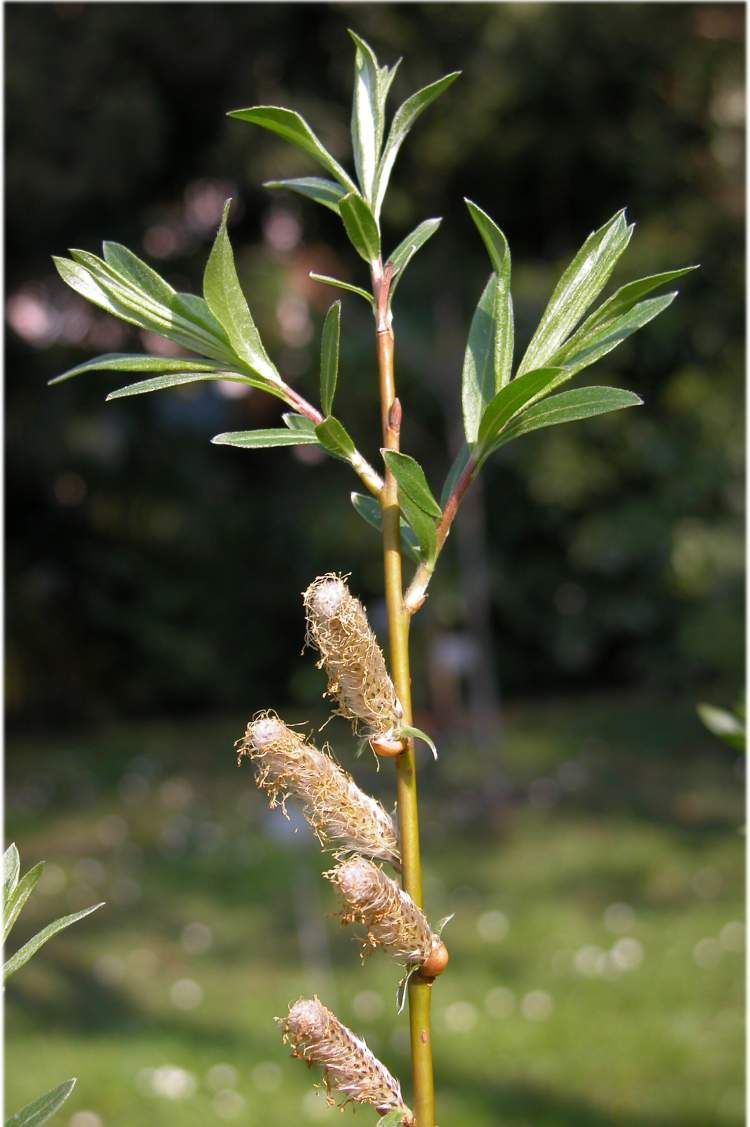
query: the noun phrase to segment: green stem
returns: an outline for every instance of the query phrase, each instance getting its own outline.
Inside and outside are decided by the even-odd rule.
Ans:
[[[404,607],[397,482],[387,468],[381,496],[385,586],[390,646],[391,672],[406,724],[412,724],[411,683],[409,645],[410,615]],[[410,1038],[416,1127],[435,1127],[435,1114],[431,1022],[431,983],[414,974],[409,985]],[[403,887],[418,905],[422,906],[422,876],[419,833],[418,802],[414,745],[410,739],[396,761],[399,828],[403,868],[402,875]],[[401,407],[396,395],[394,368],[394,336],[387,310],[388,275],[383,280],[373,269],[374,289],[378,297],[377,348],[384,447],[398,451],[400,440]]]

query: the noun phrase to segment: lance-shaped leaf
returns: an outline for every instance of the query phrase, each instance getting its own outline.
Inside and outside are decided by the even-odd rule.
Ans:
[[[387,467],[391,470],[398,484],[399,505],[406,519],[416,535],[425,560],[431,562],[436,556],[436,528],[442,512],[429,487],[423,469],[416,460],[405,454],[383,448],[381,452]]]
[[[421,89],[412,95],[399,107],[394,116],[378,167],[375,186],[373,211],[375,216],[379,217],[384,197],[395,160],[402,144],[414,124],[423,111],[454,82],[461,72],[455,71]]]
[[[218,370],[218,365],[214,363],[183,358],[164,357],[149,355],[114,353],[104,354],[75,366],[50,380],[50,385],[59,383],[90,371],[153,372],[157,373],[172,372],[212,372]]]
[[[315,437],[315,428],[316,424],[310,419],[296,412],[287,412],[281,416],[286,426],[293,431],[300,431],[306,434],[310,435],[311,439]]]
[[[18,883],[20,871],[20,857],[15,843],[12,843],[5,851],[3,857],[3,898],[5,903],[15,889]]]
[[[486,409],[481,421],[478,437],[479,445],[486,451],[488,444],[496,439],[506,424],[524,408],[570,378],[571,374],[566,369],[558,367],[550,367],[527,372],[513,380],[498,392]]]
[[[76,1084],[76,1078],[71,1078],[33,1101],[9,1118],[5,1123],[5,1127],[40,1127],[54,1115],[66,1101]]]
[[[502,319],[503,304],[498,277],[494,272],[488,279],[472,318],[464,358],[462,373],[462,407],[465,435],[469,444],[476,441],[482,415],[498,390],[498,372],[502,362],[502,338],[497,328]]]
[[[179,387],[191,385],[195,383],[223,381],[241,383],[261,389],[284,399],[284,395],[278,385],[271,384],[264,380],[250,377],[233,372],[224,372],[218,371],[207,373],[184,371],[161,375],[134,383],[112,391],[106,397],[105,401],[109,401]]]
[[[273,382],[279,382],[278,371],[268,357],[240,286],[232,250],[227,231],[227,222],[231,199],[225,205],[221,223],[204,272],[204,294],[207,304],[226,332],[233,349],[248,366],[264,378]]]
[[[518,374],[546,366],[606,284],[617,261],[627,246],[634,228],[626,224],[623,209],[599,229],[591,233],[558,282],[519,367]]]
[[[378,531],[382,531],[382,512],[380,504],[374,497],[352,491],[350,498],[355,511],[370,525]],[[422,558],[418,542],[413,531],[402,516],[400,516],[400,530],[402,550],[415,562],[420,563]]]
[[[393,275],[389,296],[391,300],[406,267],[418,250],[429,240],[439,227],[442,220],[438,218],[431,218],[422,222],[404,239],[390,255],[388,261],[393,265]]]
[[[286,189],[308,198],[330,209],[339,214],[339,200],[346,194],[346,190],[337,182],[323,178],[315,177],[303,177],[283,180],[272,180],[264,182],[264,187],[274,189]]]
[[[345,171],[325,148],[305,120],[295,111],[280,107],[268,106],[256,106],[228,112],[228,116],[257,125],[275,133],[304,151],[323,167],[350,192],[357,190],[355,184]]]
[[[16,887],[4,901],[3,912],[4,942],[10,933],[15,922],[39,880],[44,868],[44,862],[40,862],[25,874],[19,881]]]
[[[363,195],[368,200],[372,198],[378,160],[382,145],[385,122],[385,106],[387,94],[399,64],[391,68],[379,66],[377,58],[368,44],[349,29],[350,35],[356,46],[351,131],[355,165]]]
[[[638,303],[625,314],[597,324],[585,331],[585,325],[580,328],[552,358],[555,365],[562,365],[573,374],[592,364],[611,351],[627,338],[654,318],[671,304],[677,295],[676,291],[665,295]]]
[[[308,276],[314,281],[358,295],[372,307],[374,299],[372,294],[360,287],[348,282],[325,275],[322,275],[311,271]]]
[[[697,269],[698,265],[667,271],[635,280],[621,287],[584,321],[578,332],[584,334],[600,324],[610,321],[629,312],[638,302],[650,292],[679,278]]]
[[[519,415],[502,433],[497,442],[493,444],[493,450],[518,437],[536,430],[579,420],[639,405],[643,402],[639,396],[629,390],[607,387],[584,387],[552,395],[533,405]]]
[[[260,448],[303,445],[319,445],[318,438],[301,430],[278,428],[270,428],[248,431],[228,432],[217,435],[211,439],[212,444],[233,446],[243,448]]]
[[[329,416],[331,412],[338,378],[341,314],[341,301],[337,301],[329,308],[324,321],[321,340],[321,358],[320,381],[321,404],[324,415]]]
[[[126,247],[116,242],[103,241],[104,260],[121,275],[133,283],[137,288],[154,297],[154,299],[169,307],[176,296],[176,291],[161,276]]]
[[[327,452],[344,461],[349,462],[357,455],[356,447],[351,437],[338,419],[330,415],[315,427],[315,434],[320,444]]]
[[[5,980],[24,966],[34,954],[56,934],[103,906],[103,901],[88,908],[58,919],[48,925],[29,940],[4,963],[3,976]]]
[[[351,193],[342,198],[339,204],[340,214],[349,239],[357,253],[369,264],[377,261],[380,255],[380,233],[372,212],[366,202],[357,194]]]

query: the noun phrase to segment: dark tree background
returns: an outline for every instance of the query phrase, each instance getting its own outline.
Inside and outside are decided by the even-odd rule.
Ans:
[[[645,685],[692,700],[701,688],[732,692],[741,679],[743,387],[743,6],[736,4],[421,5],[87,4],[6,4],[7,575],[9,712],[12,722],[38,724],[180,710],[251,709],[267,700],[306,702],[319,692],[314,674],[295,660],[300,629],[299,591],[321,570],[345,569],[376,611],[381,581],[376,543],[348,506],[353,479],[331,461],[304,465],[294,454],[210,448],[212,433],[275,422],[277,407],[258,393],[234,400],[211,387],[105,405],[102,398],[118,381],[100,373],[48,390],[46,379],[96,352],[144,347],[67,292],[49,259],[72,245],[96,250],[103,237],[125,242],[182,287],[197,289],[224,196],[234,196],[232,234],[249,300],[272,354],[308,395],[315,396],[320,321],[332,295],[307,280],[310,268],[363,281],[332,214],[260,187],[264,179],[308,172],[306,159],[269,135],[224,117],[226,109],[258,103],[288,104],[300,110],[345,161],[353,52],[345,28],[353,25],[387,62],[404,55],[392,102],[453,68],[464,76],[420,121],[398,160],[385,220],[386,243],[394,246],[422,217],[444,215],[442,231],[414,262],[398,296],[400,382],[407,412],[403,446],[422,461],[437,489],[451,458],[465,332],[489,267],[461,200],[469,195],[494,216],[511,241],[519,348],[527,339],[560,270],[589,232],[624,204],[639,226],[615,281],[700,261],[671,310],[597,366],[592,379],[634,388],[647,402],[638,412],[543,433],[511,446],[488,466],[482,495],[497,683],[513,694]],[[373,459],[377,452],[371,325],[354,297],[345,299],[341,412]],[[458,554],[451,544],[420,630],[421,647],[472,624]]]

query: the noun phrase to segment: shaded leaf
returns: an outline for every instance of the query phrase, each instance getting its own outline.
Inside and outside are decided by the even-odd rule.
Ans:
[[[6,1121],[5,1127],[39,1127],[53,1116],[68,1098],[76,1083],[76,1078],[71,1078],[30,1103]]]
[[[440,502],[441,508],[444,508],[459,478],[469,462],[471,455],[471,451],[467,443],[463,443],[458,452],[447,474],[441,493]]]
[[[318,282],[356,294],[361,297],[372,307],[374,300],[373,295],[362,288],[347,282],[328,276],[310,272],[309,277]]]
[[[351,193],[342,198],[339,204],[339,211],[350,242],[359,255],[369,264],[380,259],[380,236],[377,224],[367,203],[357,194]]]
[[[50,386],[90,371],[163,372],[209,372],[218,370],[216,363],[182,358],[170,358],[148,355],[117,353],[104,354],[75,366],[50,380]]]
[[[603,289],[617,261],[628,245],[633,227],[626,225],[623,209],[600,228],[590,234],[558,282],[523,358],[518,375],[545,366],[575,327],[587,309]]]
[[[309,435],[314,438],[315,436],[315,423],[310,419],[300,414],[293,412],[287,412],[281,416],[285,424],[290,430],[302,432]]]
[[[396,288],[406,267],[416,253],[438,229],[442,221],[440,218],[431,218],[422,222],[404,239],[390,255],[388,261],[393,265],[394,271],[390,291],[391,301]]]
[[[296,112],[282,107],[266,106],[256,106],[228,112],[228,116],[257,125],[275,133],[304,151],[321,165],[350,192],[356,191],[356,186],[346,172],[325,148],[305,120]]]
[[[375,186],[373,211],[375,216],[379,216],[385,194],[396,157],[408,133],[422,112],[454,82],[461,72],[457,71],[449,74],[421,89],[412,95],[399,107],[394,116],[378,167]]]
[[[421,466],[410,456],[392,450],[381,450],[384,461],[397,480],[399,506],[417,538],[425,561],[430,562],[434,560],[436,553],[436,527],[442,513],[430,489]]]
[[[514,342],[514,327],[511,291],[511,256],[506,237],[490,216],[470,200],[465,199],[468,210],[484,242],[497,278],[493,317],[495,338],[493,351],[495,382],[495,392],[511,380]]]
[[[26,873],[4,902],[3,918],[4,932],[4,941],[8,937],[16,920],[20,914],[26,902],[36,886],[44,869],[44,862],[40,862]]]
[[[338,377],[340,336],[341,314],[341,301],[339,300],[329,308],[324,321],[321,340],[321,359],[320,382],[321,402],[323,414],[327,416],[331,413]]]
[[[104,902],[101,902],[88,908],[55,920],[44,928],[29,940],[5,962],[3,974],[5,980],[24,966],[38,950],[59,932],[87,916],[102,906]]]
[[[356,453],[356,446],[347,431],[338,419],[330,415],[315,427],[315,434],[319,442],[330,454],[343,460],[349,462]]]
[[[462,367],[462,407],[464,427],[467,442],[472,443],[476,441],[482,416],[498,390],[496,372],[500,361],[499,350],[500,340],[497,329],[500,306],[500,294],[497,275],[493,273],[488,279],[472,318]]]
[[[494,449],[521,435],[543,428],[583,419],[642,404],[641,398],[629,390],[607,387],[585,387],[550,396],[530,407],[514,420],[502,433]]]
[[[378,531],[382,531],[382,512],[380,504],[374,497],[352,491],[350,498],[355,511],[369,524]],[[422,562],[418,542],[413,532],[404,519],[400,516],[400,525],[401,541],[403,552],[416,563]]]
[[[283,446],[308,445],[318,445],[317,437],[296,429],[271,428],[246,431],[228,432],[217,435],[210,440],[213,444],[234,446],[244,448],[261,448]]]
[[[303,177],[283,180],[272,180],[264,182],[263,187],[274,189],[287,189],[312,200],[330,209],[339,214],[338,202],[347,191],[334,181],[316,177]]]
[[[269,381],[279,382],[279,374],[267,355],[247,304],[238,279],[233,253],[227,231],[227,222],[231,199],[225,203],[220,226],[205,268],[203,284],[205,299],[211,311],[223,327],[235,352],[249,367]]]
[[[504,426],[526,406],[571,377],[571,373],[561,367],[550,367],[530,371],[518,376],[497,393],[483,414],[479,430],[478,441],[483,447],[490,441],[498,437]]]

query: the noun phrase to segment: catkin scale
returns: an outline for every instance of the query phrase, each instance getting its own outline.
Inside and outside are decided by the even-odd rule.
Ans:
[[[331,1103],[333,1101],[331,1091],[340,1091],[348,1100],[373,1106],[381,1115],[395,1110],[404,1111],[403,1124],[413,1124],[413,1119],[403,1100],[399,1083],[372,1053],[364,1042],[338,1020],[317,998],[301,999],[291,1005],[287,1016],[282,1023],[283,1041],[291,1044],[293,1055],[311,1064],[320,1064]]]
[[[375,864],[365,858],[356,856],[343,861],[325,875],[337,889],[345,906],[341,916],[343,924],[355,922],[364,924],[367,928],[367,945],[373,948],[381,947],[397,958],[409,964],[416,963],[421,966],[433,959],[432,968],[441,960],[433,957],[443,945],[438,936],[434,934],[424,914],[404,890]],[[429,976],[433,977],[441,970],[430,969]]]
[[[320,652],[318,666],[325,669],[328,680],[327,695],[337,700],[339,714],[353,722],[356,731],[371,739],[394,739],[401,723],[403,711],[386,668],[385,660],[361,602],[351,594],[344,578],[331,573],[315,579],[303,594],[307,623],[307,642]]]
[[[303,802],[303,813],[324,847],[332,845],[386,861],[398,867],[400,862],[396,833],[393,821],[378,801],[363,792],[331,756],[308,743],[302,735],[290,728],[275,714],[267,712],[256,715],[248,725],[244,736],[237,744],[239,762],[243,756],[249,757],[256,766],[256,784],[267,793],[272,807],[281,804],[291,795]]]

